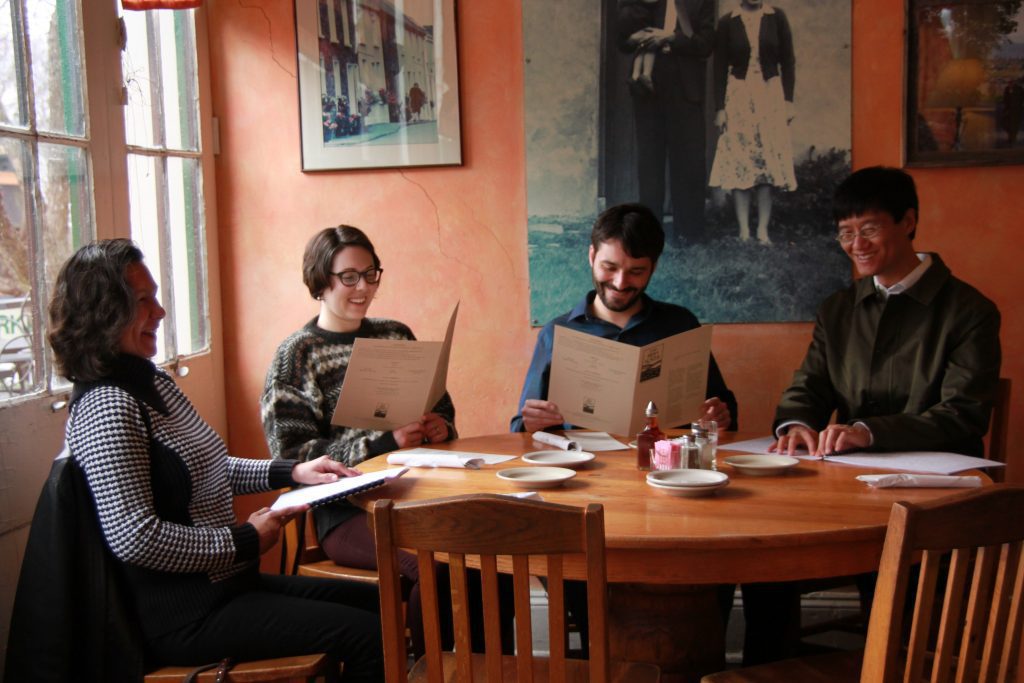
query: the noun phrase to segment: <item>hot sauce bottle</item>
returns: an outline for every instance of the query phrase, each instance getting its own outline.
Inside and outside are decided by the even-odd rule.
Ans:
[[[658,427],[658,411],[654,402],[650,400],[645,411],[646,420],[643,430],[637,434],[637,468],[641,470],[650,470],[655,443],[666,438],[664,434]]]

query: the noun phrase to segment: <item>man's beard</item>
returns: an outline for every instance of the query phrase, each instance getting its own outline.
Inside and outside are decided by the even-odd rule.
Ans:
[[[609,310],[615,312],[622,312],[627,310],[633,306],[639,299],[646,288],[630,288],[623,290],[614,290],[618,293],[623,294],[627,294],[632,293],[632,296],[626,299],[624,303],[619,304],[612,301],[605,295],[606,290],[613,290],[613,288],[609,283],[602,283],[595,280],[594,283],[597,294],[604,306]]]

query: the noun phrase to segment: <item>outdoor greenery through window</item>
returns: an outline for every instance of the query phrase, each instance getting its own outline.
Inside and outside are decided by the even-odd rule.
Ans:
[[[88,27],[117,19],[113,5],[85,5],[79,0],[0,0],[0,404],[18,396],[43,393],[59,383],[45,348],[46,307],[59,267],[74,250],[96,237],[131,237],[142,247],[168,313],[157,361],[201,351],[209,346],[205,234],[193,11],[123,12],[123,42],[94,36]],[[114,64],[120,51],[123,91],[101,64],[88,64],[82,55],[93,54],[107,49]],[[123,117],[123,125],[109,125],[108,117]],[[107,85],[92,88],[86,101],[86,83]]]

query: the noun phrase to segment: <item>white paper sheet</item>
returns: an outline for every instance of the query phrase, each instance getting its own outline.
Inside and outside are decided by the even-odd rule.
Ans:
[[[893,452],[889,453],[859,453],[837,456],[826,456],[825,461],[888,470],[897,470],[947,475],[971,469],[977,469],[989,467],[1003,467],[1003,464],[991,460],[951,453],[939,452]]]
[[[566,430],[564,434],[580,445],[581,450],[589,452],[602,451],[629,450],[629,446],[621,442],[614,438],[606,432],[598,431],[594,432],[579,430]]]
[[[515,455],[505,455],[449,450],[436,449],[421,447],[409,449],[396,452],[406,455],[436,455],[457,456],[463,458],[481,459],[484,465],[491,465],[498,464],[512,460],[521,456]]]

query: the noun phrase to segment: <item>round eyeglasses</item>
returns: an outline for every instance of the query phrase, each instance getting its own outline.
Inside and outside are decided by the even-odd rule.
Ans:
[[[346,270],[339,272],[330,274],[336,276],[340,280],[343,285],[351,287],[356,286],[360,279],[364,279],[368,285],[372,285],[378,283],[383,272],[383,268],[371,268],[362,272],[354,270]]]
[[[858,235],[864,239],[871,239],[882,231],[882,227],[875,225],[869,225],[863,227],[858,230],[844,230],[839,232],[836,236],[836,240],[842,244],[849,244],[853,242]]]

